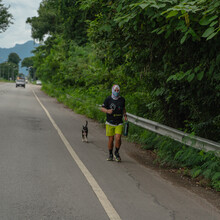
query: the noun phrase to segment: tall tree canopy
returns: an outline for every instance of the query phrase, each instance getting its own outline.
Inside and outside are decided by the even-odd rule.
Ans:
[[[33,61],[33,57],[27,57],[23,59],[21,65],[21,67],[27,67],[28,68],[33,66],[34,62]]]
[[[38,48],[35,53],[34,62],[37,72],[45,81],[49,81],[55,84],[59,82],[64,87],[83,87],[88,89],[94,85],[104,88],[108,88],[115,82],[119,83],[128,94],[133,94],[128,107],[135,114],[190,132],[194,132],[198,135],[215,140],[220,140],[220,135],[215,132],[220,129],[220,37],[220,0],[109,0],[105,1],[99,0],[43,0],[38,11],[38,17],[29,18],[27,22],[31,24],[33,38],[42,40],[47,33],[50,37],[46,40],[44,45]]]
[[[38,12],[38,16],[30,18],[28,18],[26,22],[32,26],[32,36],[34,39],[43,40],[45,36],[50,35],[48,36],[62,35],[67,40],[75,40],[79,44],[84,44],[87,40],[87,26],[85,19],[87,15],[88,18],[88,13],[83,11],[79,7],[79,2],[76,0],[43,0],[40,5]]]
[[[10,53],[8,57],[8,62],[14,63],[14,64],[18,65],[21,60],[18,54],[16,53]]]
[[[27,57],[23,59],[21,65],[21,67],[26,67],[29,73],[29,77],[32,79],[35,79],[35,68],[33,67],[34,63],[33,57]]]
[[[2,0],[0,0],[0,33],[4,32],[8,28],[11,23],[12,25],[12,19],[13,19],[12,15],[8,12],[9,7],[4,6],[4,3],[3,5]]]

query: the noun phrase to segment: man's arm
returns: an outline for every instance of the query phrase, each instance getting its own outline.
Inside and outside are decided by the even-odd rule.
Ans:
[[[114,109],[106,109],[105,107],[101,107],[101,109],[100,110],[105,113],[108,114],[112,114],[113,110]]]

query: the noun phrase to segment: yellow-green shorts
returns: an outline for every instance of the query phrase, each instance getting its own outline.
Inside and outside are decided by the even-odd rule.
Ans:
[[[106,124],[106,136],[114,136],[116,134],[120,134],[121,135],[123,131],[123,125],[111,126],[113,125]]]

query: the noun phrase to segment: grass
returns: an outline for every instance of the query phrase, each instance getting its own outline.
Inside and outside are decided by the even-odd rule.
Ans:
[[[0,82],[4,82],[15,83],[15,81],[11,80],[12,81],[8,80],[5,79],[1,78],[0,78]]]

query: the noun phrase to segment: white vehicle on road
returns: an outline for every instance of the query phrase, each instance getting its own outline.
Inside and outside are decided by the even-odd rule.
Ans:
[[[42,82],[39,80],[37,80],[36,83],[36,85],[42,85]]]
[[[17,79],[16,82],[16,89],[19,85],[20,86],[25,88],[26,83],[24,78],[19,78],[21,79]]]

